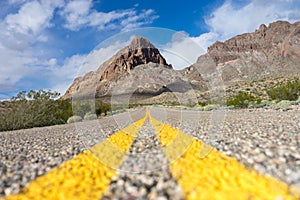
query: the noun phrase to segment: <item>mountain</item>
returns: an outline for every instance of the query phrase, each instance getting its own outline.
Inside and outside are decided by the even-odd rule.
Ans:
[[[111,84],[132,71],[138,65],[150,63],[150,62],[155,63],[162,65],[167,69],[171,69],[173,66],[169,65],[160,53],[158,49],[153,46],[148,40],[142,37],[136,37],[131,41],[130,45],[122,49],[115,55],[111,58],[102,64],[96,71],[92,71],[81,77],[76,78],[72,84],[68,89],[63,97],[64,98],[70,98],[74,95],[85,96],[94,95],[98,97],[109,95],[109,91],[111,87]]]
[[[256,89],[262,90],[279,81],[278,77],[282,78],[300,77],[300,21],[293,24],[283,21],[278,21],[267,25],[262,24],[255,32],[242,34],[223,42],[218,41],[208,48],[207,53],[200,56],[194,64],[182,70],[174,70],[171,65],[167,63],[157,48],[146,39],[142,37],[135,37],[128,46],[122,49],[114,56],[99,66],[97,70],[88,73],[82,77],[77,77],[62,98],[101,98],[106,101],[118,103],[151,103],[174,102],[193,102],[216,98],[223,98],[230,95],[239,90],[256,91]],[[263,79],[263,83],[257,83]],[[266,92],[260,92],[260,96]]]
[[[299,76],[300,72],[300,22],[292,24],[284,21],[277,21],[267,26],[263,24],[254,32],[236,36],[224,42],[220,42],[218,41],[208,48],[207,54],[200,56],[196,63],[182,71],[188,78],[193,79],[201,72],[202,77],[207,81],[212,78],[212,73],[220,72],[220,77],[226,86],[239,81],[246,81],[258,79],[266,77],[287,76]]]
[[[142,37],[135,37],[129,45],[119,51],[111,58],[99,66],[97,70],[88,73],[82,77],[77,77],[62,98],[66,99],[71,98],[99,98],[106,99],[106,101],[113,101],[110,99],[113,95],[115,101],[116,99],[123,100],[134,99],[135,103],[139,102],[144,99],[159,95],[166,92],[175,92],[184,93],[195,88],[204,89],[199,86],[200,83],[191,82],[187,79],[179,72],[173,69],[172,65],[168,64],[157,48],[146,39]]]

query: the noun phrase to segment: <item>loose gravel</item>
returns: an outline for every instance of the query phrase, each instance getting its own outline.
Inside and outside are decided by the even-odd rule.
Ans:
[[[249,168],[253,168],[263,175],[269,175],[296,187],[300,192],[300,109],[296,108],[292,110],[286,111],[266,110],[262,109],[254,110],[233,110],[200,112],[196,111],[172,109],[165,109],[152,107],[151,112],[152,116],[197,138],[214,147],[227,155],[235,158]]]
[[[300,108],[286,111],[264,110],[231,110],[225,111],[225,117],[217,111],[202,112],[196,111],[157,108],[152,106],[150,110],[153,117],[201,140],[208,144],[212,144],[217,150],[235,158],[248,167],[256,169],[259,173],[272,176],[289,184],[300,188]],[[140,109],[97,120],[72,124],[5,132],[0,132],[0,197],[17,193],[31,181],[45,173],[81,152],[145,115],[145,109]],[[115,177],[110,186],[104,198],[125,197],[135,196],[161,199],[181,197],[181,191],[170,174],[166,160],[162,153],[153,130],[146,124],[133,145],[118,174],[119,178]],[[168,188],[172,188],[173,192],[168,192]],[[170,196],[175,192],[176,196]]]
[[[7,195],[19,193],[29,182],[44,174],[55,167],[72,158],[84,150],[99,142],[128,125],[141,118],[145,115],[144,109],[140,109],[122,113],[113,116],[107,117],[97,120],[81,122],[74,124],[61,125],[46,127],[4,132],[0,132],[0,139],[1,143],[0,148],[0,198]]]
[[[117,174],[111,182],[109,187],[102,199],[175,199],[183,199],[183,193],[181,188],[172,176],[169,168],[167,159],[163,152],[157,137],[148,119],[139,132],[131,148]]]

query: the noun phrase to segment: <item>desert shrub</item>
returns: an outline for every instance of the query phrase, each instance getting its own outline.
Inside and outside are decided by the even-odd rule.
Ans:
[[[274,103],[272,101],[266,100],[261,100],[261,102],[260,103],[255,105],[256,108],[268,108],[272,106],[273,106]]]
[[[225,109],[222,110],[230,110],[236,108],[232,105],[224,107]]]
[[[77,101],[73,101],[73,115],[80,116],[82,118],[84,118],[85,114],[91,112],[92,112],[92,108],[91,106],[92,104],[93,103],[87,100],[75,100]]]
[[[279,83],[267,91],[267,93],[270,98],[274,100],[287,100],[294,101],[298,99],[300,95],[300,79],[296,78],[295,79],[285,82],[283,82]]]
[[[210,104],[208,105],[207,105],[203,107],[203,111],[205,111],[218,110],[220,107],[220,105],[216,104]]]
[[[84,117],[84,120],[93,120],[97,119],[97,115],[92,113],[86,113]]]
[[[68,124],[82,121],[82,117],[80,116],[71,116],[67,121]]]
[[[261,103],[261,99],[254,96],[248,93],[239,91],[239,93],[234,96],[228,98],[226,102],[227,106],[232,106],[236,108],[248,108],[248,107],[256,105]]]
[[[58,124],[66,123],[67,119],[72,115],[72,109],[71,102],[67,100],[55,100],[60,94],[56,92],[40,90],[36,91],[31,90],[30,92],[23,91],[19,93],[14,97],[8,103],[7,109],[1,113],[0,118],[0,131],[14,130],[19,129],[36,127],[53,125]]]
[[[62,120],[66,123],[69,117],[71,117],[73,115],[72,104],[70,100],[66,99],[66,100],[59,99],[57,100],[56,101],[58,107],[57,110],[58,108],[57,118],[58,118]]]
[[[87,113],[93,113],[97,115],[97,116],[101,116],[102,114],[107,115],[109,111],[110,113],[112,110],[112,108],[110,104],[105,103],[98,99],[94,100],[79,100],[73,101],[73,114],[76,115],[81,116],[83,119]]]
[[[209,105],[208,104],[208,102],[204,102],[206,101],[202,102],[198,102],[198,105],[202,107]]]
[[[104,114],[105,116],[109,113],[107,112],[111,112],[112,110],[111,105],[103,102],[99,100],[96,100],[95,105],[95,111],[97,116],[101,116],[101,114]]]
[[[297,100],[295,102],[296,105],[300,105],[300,95]]]
[[[279,102],[272,106],[273,109],[277,110],[281,109],[279,110],[289,110],[291,106],[292,104],[293,106],[293,102],[288,100],[283,100]]]

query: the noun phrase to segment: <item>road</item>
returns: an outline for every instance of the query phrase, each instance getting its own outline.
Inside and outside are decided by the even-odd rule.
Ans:
[[[6,132],[0,133],[0,139],[2,143],[0,147],[0,195],[9,199],[18,199],[22,197],[30,199],[54,199],[71,198],[86,199],[214,199],[219,198],[227,199],[233,195],[239,195],[240,199],[248,199],[252,197],[269,198],[273,197],[297,199],[295,187],[300,189],[300,114],[298,110],[284,112],[269,110],[254,110],[216,111],[204,112],[156,107],[150,107],[149,112],[144,108],[136,109],[123,113],[97,120],[73,124]]]

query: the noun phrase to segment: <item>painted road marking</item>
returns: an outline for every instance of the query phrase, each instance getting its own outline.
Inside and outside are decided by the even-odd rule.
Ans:
[[[20,194],[5,197],[4,200],[34,200],[49,199],[54,200],[59,199],[74,200],[87,200],[100,199],[103,194],[109,185],[110,182],[123,160],[139,130],[147,117],[145,117],[114,134],[102,142],[96,145],[89,150],[87,150],[44,175],[31,182]]]
[[[100,199],[103,194],[108,187],[111,180],[116,173],[135,138],[138,132],[148,117],[157,134],[166,156],[170,163],[169,166],[174,177],[175,177],[185,193],[186,199],[300,199],[300,196],[296,189],[290,188],[284,183],[271,178],[260,175],[253,170],[248,169],[233,158],[226,156],[200,141],[178,130],[151,117],[147,108],[145,117],[116,133],[70,160],[33,181],[18,195],[12,195],[4,198],[5,200],[28,199]]]
[[[175,177],[185,193],[186,199],[253,199],[300,199],[300,195],[296,189],[290,188],[284,183],[270,177],[263,176],[239,163],[236,159],[229,157],[206,145],[202,142],[166,124],[154,119],[148,114],[150,118],[150,122],[154,128],[164,150],[163,150],[170,163],[169,166],[174,177]]]
[[[106,140],[98,144],[91,148],[90,149],[91,152],[105,165],[117,170],[122,163],[123,159],[129,150],[131,145],[133,142],[137,134],[147,118],[147,116],[144,117],[144,118],[127,127],[123,129],[117,133],[111,136]]]

